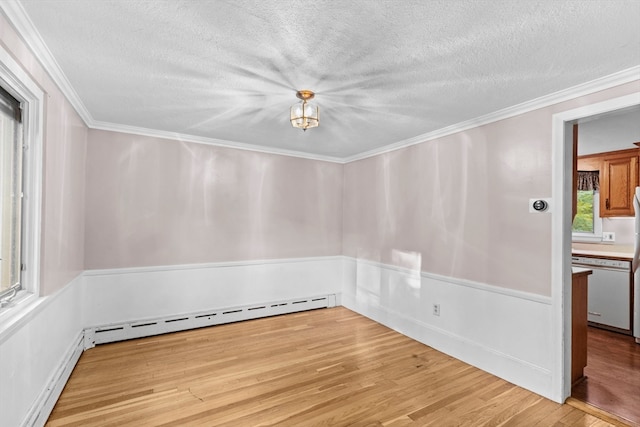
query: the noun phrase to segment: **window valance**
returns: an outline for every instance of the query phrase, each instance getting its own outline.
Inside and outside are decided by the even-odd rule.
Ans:
[[[580,191],[599,191],[599,171],[578,171],[577,173],[578,177],[577,188]]]

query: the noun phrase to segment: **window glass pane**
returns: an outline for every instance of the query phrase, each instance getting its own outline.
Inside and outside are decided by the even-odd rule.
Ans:
[[[0,295],[15,286],[20,284],[21,250],[22,167],[21,126],[19,119],[19,111],[17,101],[3,91],[0,94],[2,99],[0,111],[0,200],[1,204],[0,219]]]
[[[574,219],[572,230],[573,232],[594,233],[594,190],[584,191],[579,190],[577,193],[577,213]]]

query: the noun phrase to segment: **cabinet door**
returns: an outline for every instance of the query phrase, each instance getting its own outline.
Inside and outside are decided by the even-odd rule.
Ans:
[[[605,158],[603,162],[603,167],[601,179],[600,212],[602,217],[621,216],[634,216],[634,211],[632,203],[636,185],[638,185],[638,156],[631,157],[611,158]]]

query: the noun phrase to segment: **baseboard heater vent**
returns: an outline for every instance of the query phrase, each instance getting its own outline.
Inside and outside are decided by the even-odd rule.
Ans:
[[[216,310],[209,310],[188,315],[172,316],[164,318],[150,319],[144,319],[131,322],[93,327],[85,329],[85,348],[90,348],[98,344],[106,343],[198,328],[284,314],[322,308],[332,307],[336,306],[336,294],[324,296],[264,303],[235,307],[227,307]]]

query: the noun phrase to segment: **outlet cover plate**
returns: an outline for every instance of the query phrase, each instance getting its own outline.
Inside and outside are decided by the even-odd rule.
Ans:
[[[602,241],[605,242],[615,242],[615,232],[603,232],[602,235]]]
[[[529,200],[529,213],[548,213],[552,212],[552,209],[551,198],[532,198],[530,199]],[[546,209],[542,210],[537,210],[533,207],[536,201],[542,201],[546,203]]]

